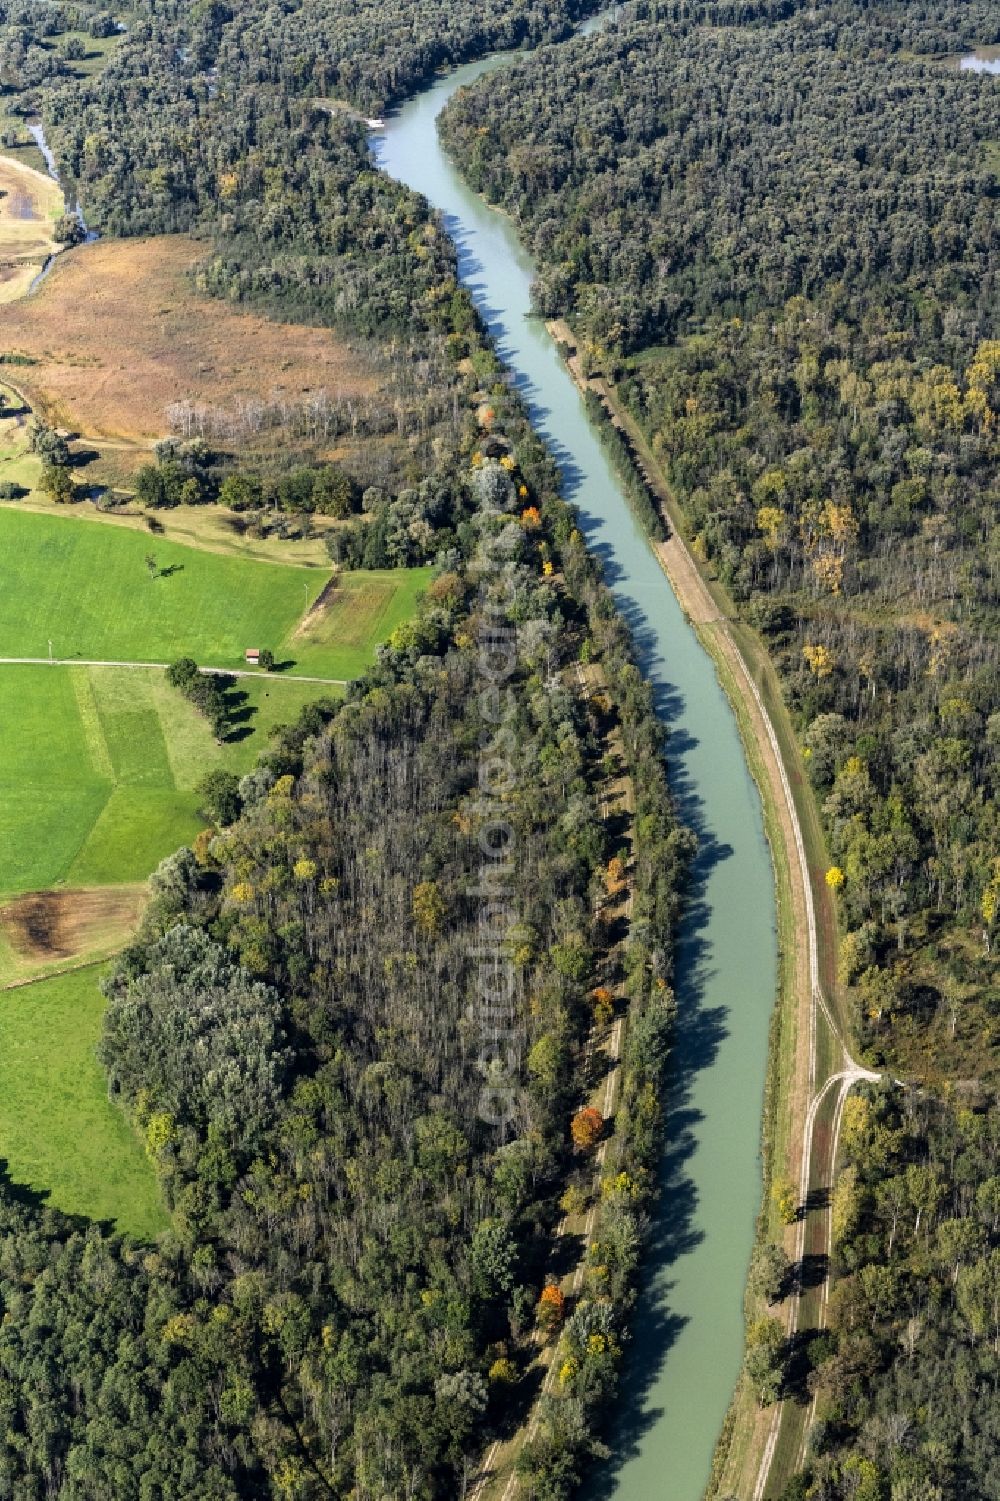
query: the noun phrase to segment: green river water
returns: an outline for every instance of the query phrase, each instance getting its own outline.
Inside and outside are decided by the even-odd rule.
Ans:
[[[371,141],[376,160],[390,175],[422,193],[441,213],[458,246],[461,278],[468,286],[541,431],[562,463],[567,497],[578,507],[588,544],[602,559],[619,606],[633,628],[643,668],[656,687],[659,709],[670,730],[668,754],[672,785],[682,811],[701,839],[693,896],[680,938],[676,975],[680,1020],[668,1089],[661,1192],[618,1403],[609,1435],[616,1457],[592,1479],[589,1496],[627,1501],[699,1501],[709,1477],[711,1459],[741,1362],[743,1292],[761,1190],[759,1135],[769,1022],[777,983],[774,883],[757,790],[748,770],[734,718],[709,659],[685,619],[606,458],[570,376],[543,325],[528,315],[533,266],[509,221],[468,190],[438,144],[435,119],[455,90],[509,61],[501,55],[457,69],[408,104]]]

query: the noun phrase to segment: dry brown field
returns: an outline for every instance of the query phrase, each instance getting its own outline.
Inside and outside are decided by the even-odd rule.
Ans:
[[[0,305],[22,297],[50,254],[58,249],[51,234],[55,219],[63,212],[64,200],[59,186],[45,174],[10,158],[0,156]]]
[[[25,958],[44,961],[73,958],[107,944],[133,928],[149,895],[145,883],[122,886],[73,890],[67,889],[29,893],[16,898],[0,911],[0,919],[14,951]]]
[[[278,322],[197,293],[190,271],[205,252],[205,246],[181,235],[98,242],[77,248],[60,259],[34,295],[0,309],[0,349],[29,356],[36,363],[11,369],[11,378],[30,403],[54,423],[94,439],[146,443],[171,431],[166,409],[184,400],[231,412],[244,399],[296,401],[323,390],[332,395],[369,395],[377,383],[355,355],[324,329]]]

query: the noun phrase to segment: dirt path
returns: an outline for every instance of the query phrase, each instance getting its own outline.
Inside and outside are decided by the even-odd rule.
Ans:
[[[62,976],[101,966],[109,962],[105,957],[96,959],[83,961],[52,972],[33,975],[0,985],[0,994],[25,988],[51,979],[62,978]]]
[[[149,662],[78,658],[66,659],[42,657],[0,657],[0,666],[29,665],[99,667],[109,667],[138,670],[143,669],[166,670],[170,664],[159,662]],[[274,684],[283,681],[302,682],[344,687],[349,686],[350,680],[296,674],[287,676],[279,674],[268,673],[259,669],[254,670],[212,666],[200,666],[198,670],[201,674],[226,676],[236,678],[265,678]]]

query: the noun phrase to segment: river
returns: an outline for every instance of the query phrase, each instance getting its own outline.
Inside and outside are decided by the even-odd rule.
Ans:
[[[510,61],[501,54],[455,70],[408,103],[370,141],[381,168],[422,194],[440,211],[458,246],[460,271],[543,436],[562,463],[567,497],[578,507],[588,544],[602,559],[619,607],[633,628],[643,668],[655,686],[659,710],[670,729],[669,770],[683,816],[698,831],[700,846],[693,897],[680,937],[676,977],[680,1017],[668,1093],[662,1187],[611,1438],[617,1456],[591,1483],[592,1496],[628,1501],[699,1501],[708,1480],[713,1450],[738,1376],[742,1347],[742,1299],[761,1187],[759,1135],[769,1025],[777,984],[774,882],[757,790],[749,773],[734,718],[709,658],[689,627],[587,419],[581,397],[543,325],[529,315],[533,266],[508,220],[469,191],[439,146],[435,119],[455,91]]]
[[[48,144],[41,122],[28,123],[27,128],[43,158],[50,176],[62,187],[62,181],[55,158]],[[28,296],[34,294],[55,265],[56,254],[47,257],[40,271],[32,281],[28,289]],[[98,238],[96,232],[88,229],[79,200],[77,200],[74,211],[83,231],[83,243],[90,243]]]

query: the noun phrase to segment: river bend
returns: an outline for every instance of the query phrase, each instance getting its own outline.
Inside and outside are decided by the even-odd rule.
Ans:
[[[668,1091],[662,1186],[612,1432],[616,1458],[593,1480],[591,1495],[623,1501],[699,1501],[741,1362],[743,1292],[761,1190],[759,1140],[769,1021],[777,985],[774,881],[757,789],[750,776],[734,718],[709,658],[683,616],[663,572],[635,521],[565,365],[541,322],[529,316],[533,265],[508,220],[468,190],[439,145],[435,119],[456,90],[511,60],[501,54],[455,70],[403,107],[370,142],[378,164],[438,208],[458,247],[459,269],[541,432],[563,466],[566,497],[578,508],[588,545],[602,559],[618,605],[634,632],[642,667],[655,687],[659,712],[669,727],[669,773],[682,814],[700,837],[694,892],[680,936],[676,972],[680,1019]]]

